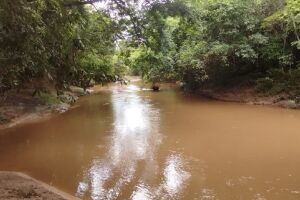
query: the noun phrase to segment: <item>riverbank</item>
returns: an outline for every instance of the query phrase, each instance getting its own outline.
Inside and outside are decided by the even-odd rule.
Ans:
[[[12,91],[8,94],[4,101],[0,101],[0,130],[13,127],[20,124],[27,123],[31,123],[43,120],[46,120],[53,116],[57,114],[63,113],[72,108],[72,105],[77,101],[79,97],[103,91],[108,91],[117,89],[121,89],[124,85],[118,82],[116,83],[111,83],[104,85],[96,85],[84,91],[83,88],[72,86],[69,89],[64,91],[59,95],[53,90],[46,93],[42,93],[36,96],[32,96],[32,90],[28,89],[20,92]],[[127,79],[133,82],[141,80],[140,78],[134,77],[127,77]]]
[[[92,92],[88,89],[86,93],[82,88],[76,87],[70,87],[70,89],[63,92],[57,96],[56,91],[50,91],[46,93],[41,93],[35,96],[32,96],[32,90],[31,89],[20,91],[22,92],[10,91],[10,92],[5,99],[1,101],[0,110],[0,130],[3,129],[8,128],[24,123],[29,123],[33,122],[47,119],[52,116],[56,114],[62,113],[70,109],[72,105],[76,102],[79,97],[87,94]]]
[[[268,94],[259,93],[252,87],[240,87],[238,88],[231,88],[227,89],[225,88],[205,89],[197,91],[197,94],[212,99],[220,101],[231,102],[243,103],[253,105],[264,105],[284,108],[293,109],[298,109],[300,108],[300,104],[295,101],[290,99],[287,94],[267,95]]]
[[[10,199],[15,200],[23,199],[34,200],[42,199],[61,200],[80,200],[77,198],[59,190],[47,184],[37,180],[29,176],[22,173],[16,172],[0,172],[0,199],[6,200]]]

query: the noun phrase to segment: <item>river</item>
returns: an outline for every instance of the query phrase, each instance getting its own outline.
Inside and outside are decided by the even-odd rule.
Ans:
[[[184,94],[175,88],[165,87],[160,93],[143,90],[136,85],[129,85],[123,88],[116,88],[110,91],[104,91],[94,95],[83,97],[77,102],[74,108],[65,113],[42,122],[17,126],[0,132],[0,170],[11,170],[23,172],[80,198],[98,200],[126,199],[139,200],[156,199],[217,200],[292,200],[300,199],[300,111],[284,109],[214,101]]]

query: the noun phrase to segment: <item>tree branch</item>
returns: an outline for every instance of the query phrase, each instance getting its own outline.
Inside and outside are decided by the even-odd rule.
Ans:
[[[64,5],[67,6],[77,6],[81,5],[92,4],[94,3],[104,1],[102,0],[71,0],[73,1],[68,1],[66,2],[65,0]]]

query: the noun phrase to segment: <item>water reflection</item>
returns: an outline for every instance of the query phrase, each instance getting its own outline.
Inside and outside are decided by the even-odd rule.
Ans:
[[[167,199],[180,199],[181,192],[187,185],[186,181],[190,178],[191,174],[184,169],[185,162],[181,156],[177,154],[172,154],[167,157],[165,165],[163,171],[162,170],[163,176],[161,182],[156,185],[151,187],[142,182],[136,187],[132,196],[131,197],[132,200],[136,200]]]
[[[131,197],[132,200],[143,200],[147,199],[148,200],[152,200],[153,198],[153,193],[152,189],[148,186],[142,183],[137,186],[136,187]],[[152,194],[151,192],[152,190]]]
[[[166,166],[164,170],[164,176],[165,178],[164,187],[167,192],[169,196],[175,196],[176,194],[181,188],[184,184],[186,180],[190,177],[190,174],[184,170],[184,164],[183,160],[180,156],[176,155],[171,155],[167,160]]]
[[[117,90],[113,91],[111,101],[112,100],[114,121],[112,135],[107,147],[107,153],[104,158],[95,158],[91,166],[86,172],[82,182],[78,183],[77,196],[90,198],[95,200],[102,199],[115,199],[127,192],[129,198],[134,200],[141,199],[149,199],[163,195],[174,196],[188,176],[187,172],[183,171],[182,161],[175,154],[167,158],[165,169],[161,172],[164,178],[157,185],[147,186],[147,177],[153,178],[159,176],[159,168],[156,159],[156,153],[163,137],[159,131],[160,115],[160,111],[151,104],[149,100],[138,95],[139,88],[133,85],[129,85],[125,90]],[[134,184],[134,189],[125,189],[130,184]]]

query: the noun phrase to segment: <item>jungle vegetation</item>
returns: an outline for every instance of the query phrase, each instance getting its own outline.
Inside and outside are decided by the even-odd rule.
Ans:
[[[1,92],[22,87],[38,79],[49,79],[53,81],[57,90],[73,85],[88,87],[92,81],[99,83],[103,83],[116,80],[128,73],[141,76],[146,80],[153,82],[168,81],[182,81],[187,89],[193,90],[218,86],[227,87],[234,87],[238,85],[251,85],[259,91],[274,94],[283,92],[289,94],[293,98],[300,96],[300,0],[294,0],[112,0],[1,0],[0,5],[0,86]]]

